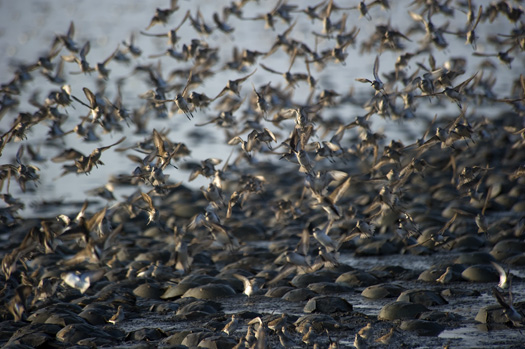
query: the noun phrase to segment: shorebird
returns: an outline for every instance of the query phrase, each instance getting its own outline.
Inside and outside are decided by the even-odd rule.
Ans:
[[[246,276],[239,274],[232,275],[243,282],[244,289],[243,293],[248,297],[252,296],[258,292],[261,284],[261,281],[256,277],[251,278],[247,278]]]
[[[63,282],[69,286],[78,289],[83,295],[92,284],[92,283],[97,281],[104,276],[104,272],[103,268],[98,270],[92,270],[86,271],[82,273],[78,272],[66,272],[61,275]]]
[[[70,105],[72,103],[71,86],[66,84],[65,84],[63,85],[62,85],[59,91],[54,90],[49,93],[48,96],[45,101],[45,105],[48,106],[55,105],[55,104],[62,107],[66,107]]]
[[[82,48],[79,53],[79,57],[78,57],[73,54],[65,56],[62,56],[62,59],[67,62],[76,62],[79,66],[81,71],[79,72],[73,72],[69,74],[72,74],[89,73],[95,70],[95,68],[90,67],[89,63],[86,58],[90,50],[90,41],[87,41]]]
[[[444,49],[449,45],[445,38],[443,34],[447,32],[448,22],[443,25],[437,28],[433,23],[431,19],[433,12],[430,8],[427,12],[427,20],[422,15],[409,11],[409,14],[413,20],[424,23],[426,34],[426,39],[428,43],[432,43],[436,45],[440,49]]]
[[[193,259],[188,252],[188,244],[179,237],[177,236],[174,250],[170,257],[170,261],[166,265],[175,267],[175,269],[183,271],[185,274],[189,270]]]
[[[92,123],[99,122],[104,113],[104,101],[99,98],[88,88],[84,86],[83,91],[89,102],[89,105],[85,103],[76,97],[72,96],[73,99],[90,109],[91,121]]]
[[[276,51],[279,47],[283,47],[286,51],[289,48],[293,48],[293,45],[288,36],[296,25],[297,21],[296,21],[288,27],[282,34],[278,34],[276,40],[272,45],[272,46],[268,52],[266,52],[265,57],[269,57],[271,55],[276,52]]]
[[[491,261],[491,263],[496,270],[498,271],[499,277],[499,281],[498,286],[502,289],[504,289],[509,288],[510,284],[510,279],[508,271],[505,271],[498,263]]]
[[[255,342],[256,339],[255,336],[253,325],[248,325],[247,330],[245,336],[241,339],[244,339],[244,343],[248,344],[247,345],[247,347],[252,347]]]
[[[309,174],[313,173],[313,171],[315,167],[315,162],[313,162],[308,154],[305,150],[301,149],[298,150],[292,149],[294,153],[296,156],[298,164],[300,165],[299,172]]]
[[[159,218],[160,214],[159,210],[156,209],[150,196],[146,193],[141,193],[141,197],[143,201],[147,204],[147,208],[143,209],[148,212],[148,223],[146,224],[150,224],[152,222],[157,222]]]
[[[64,69],[64,61],[62,58],[59,63],[56,66],[56,70],[54,74],[53,75],[51,71],[42,71],[42,74],[51,82],[55,84],[60,85],[64,84],[66,82],[66,78],[64,74],[63,67]]]
[[[155,101],[159,103],[174,102],[178,109],[178,113],[184,113],[189,120],[194,117],[192,111],[193,107],[190,107],[186,99],[186,96],[191,83],[192,83],[192,76],[193,72],[190,70],[186,84],[181,92],[176,94],[175,99],[160,99]]]
[[[92,170],[94,166],[98,168],[98,165],[105,165],[100,159],[103,152],[123,142],[127,137],[122,137],[121,139],[114,143],[108,146],[100,147],[94,149],[88,157],[81,156],[75,160],[75,164],[77,167],[77,173],[84,173],[88,174]]]
[[[472,5],[471,0],[468,0],[469,7],[468,26],[466,34],[466,44],[471,44],[475,50],[476,48],[476,41],[477,37],[475,33],[475,30],[481,19],[483,14],[483,6],[479,5],[479,9],[475,22],[474,22],[472,17],[473,17]]]
[[[213,183],[209,183],[208,187],[206,188],[205,189],[203,185],[200,189],[206,199],[207,200],[211,203],[215,203],[218,207],[224,207],[225,203],[222,189]]]
[[[121,305],[119,305],[116,313],[109,319],[106,321],[108,322],[115,325],[116,324],[123,321],[125,319],[125,315],[123,306]]]
[[[451,267],[447,267],[446,270],[436,281],[443,284],[447,284],[453,280],[453,271]]]
[[[360,18],[364,17],[365,18],[369,21],[373,20],[372,19],[371,15],[369,13],[367,3],[366,5],[365,1],[360,1],[359,5],[357,6],[351,7],[347,9],[358,9],[360,14]]]
[[[394,338],[395,328],[393,327],[391,327],[389,331],[384,335],[376,339],[375,342],[380,343],[384,345],[389,345],[392,340],[393,336]]]
[[[333,7],[329,6],[326,11],[322,18],[323,23],[322,25],[323,29],[321,34],[316,34],[318,33],[312,32],[317,36],[329,39],[333,38],[332,33],[337,30],[341,33],[345,31],[347,17],[347,13],[345,12],[337,23],[333,23],[331,19],[331,14]]]
[[[323,0],[317,4],[313,6],[308,6],[304,9],[301,10],[301,12],[305,13],[312,21],[313,24],[316,19],[320,20],[321,19],[321,15],[317,11],[325,4],[327,0]]]
[[[463,92],[467,85],[476,77],[478,73],[476,73],[456,86],[450,87],[446,86],[442,91],[438,92],[433,91],[433,84],[432,80],[419,80],[422,81],[426,81],[428,85],[419,85],[424,93],[425,94],[420,95],[416,95],[413,97],[418,97],[437,96],[444,95],[456,103],[460,109],[464,114],[463,108],[461,103],[465,97],[465,95]]]
[[[280,344],[285,348],[291,348],[295,346],[295,343],[291,337],[286,334],[284,328],[281,331],[277,332],[279,339]]]
[[[367,325],[359,330],[358,333],[359,336],[363,338],[368,340],[372,338],[374,330],[373,332],[373,330],[372,323],[367,323]]]
[[[341,198],[348,190],[350,187],[352,176],[348,176],[328,195],[323,195],[322,192],[318,192],[312,191],[312,193],[317,200],[317,204],[323,208],[327,213],[330,219],[336,219],[341,217],[342,213],[340,209],[337,205],[338,202]]]
[[[75,22],[71,21],[67,32],[65,35],[56,35],[55,38],[53,45],[53,49],[55,49],[57,44],[61,44],[65,46],[67,50],[74,53],[78,52],[78,48],[76,43],[73,38],[75,34],[75,28],[74,23]]]
[[[384,84],[380,78],[378,74],[379,66],[379,56],[376,56],[376,58],[374,62],[373,72],[374,80],[372,81],[368,79],[364,78],[357,78],[354,80],[364,83],[370,83],[374,89],[378,92],[383,92],[386,96],[386,93],[384,89]]]
[[[215,100],[224,95],[225,93],[230,92],[238,96],[240,96],[240,92],[239,90],[241,86],[241,84],[254,74],[257,70],[256,68],[253,72],[241,78],[234,80],[229,80],[224,88],[219,92],[217,96],[211,100]]]
[[[515,58],[511,56],[508,54],[516,48],[519,45],[515,44],[505,51],[500,51],[496,53],[492,53],[474,52],[473,54],[474,56],[489,57],[496,57],[503,63],[507,65],[509,69],[511,68],[511,64],[514,59]]]
[[[103,61],[99,63],[97,63],[95,69],[99,74],[99,78],[102,79],[107,80],[109,76],[110,70],[107,69],[106,66],[117,54],[119,52],[119,48],[117,45],[117,47],[113,53]]]
[[[258,111],[262,113],[265,118],[267,114],[270,108],[270,107],[265,98],[265,91],[269,86],[270,83],[263,88],[260,94],[255,87],[252,82],[252,84],[253,90],[256,96],[256,104]]]
[[[23,154],[25,148],[23,143],[19,148],[15,156],[15,159],[18,165],[18,167],[10,164],[0,166],[2,167],[12,169],[17,175],[17,180],[19,185],[22,192],[26,192],[26,183],[31,182],[38,183],[40,176],[39,174],[40,170],[39,168],[33,165],[25,165],[22,161]]]
[[[227,144],[230,145],[234,145],[241,144],[241,148],[247,155],[250,159],[252,157],[251,153],[254,148],[257,145],[256,138],[257,133],[254,129],[247,137],[247,141],[243,140],[240,136],[236,136],[230,139]]]
[[[266,348],[268,343],[267,334],[266,328],[267,328],[266,324],[264,324],[261,318],[257,317],[255,320],[259,321],[259,326],[255,334],[255,338],[257,339],[255,346],[257,348]]]
[[[356,349],[364,349],[368,348],[368,341],[357,333],[356,332],[353,344]]]
[[[215,165],[221,164],[222,160],[217,158],[209,158],[202,161],[201,162],[201,166],[195,166],[190,175],[189,180],[190,182],[196,178],[200,175],[204,176],[204,177],[208,178],[212,176],[216,173]]]
[[[277,333],[282,332],[286,324],[287,320],[287,315],[284,313],[282,313],[280,317],[271,321],[269,321],[267,325],[269,329]]]
[[[226,324],[222,330],[222,332],[224,332],[228,335],[232,335],[239,327],[239,322],[235,314],[232,314],[231,319],[231,321]]]
[[[313,231],[313,235],[314,237],[328,252],[337,251],[339,246],[337,246],[337,244],[332,238],[328,236],[328,234],[333,224],[333,220],[329,220],[331,221],[327,222],[323,229],[318,228],[314,228]]]
[[[192,91],[188,97],[187,99],[189,103],[190,103],[196,108],[202,109],[203,108],[207,108],[208,106],[212,101],[213,100],[204,93],[200,93],[193,91]]]
[[[189,17],[191,24],[194,28],[199,34],[208,35],[212,33],[213,32],[213,28],[206,24],[204,20],[204,18],[200,10],[197,10],[197,14],[195,18],[194,18],[190,15]]]
[[[224,18],[222,19],[220,18],[218,13],[216,12],[214,12],[212,17],[218,29],[224,33],[228,34],[233,32],[235,28],[227,24],[226,25],[227,16],[223,16]]]
[[[294,53],[292,55],[291,61],[287,71],[285,72],[280,72],[268,67],[260,62],[260,66],[265,70],[271,73],[283,76],[287,83],[290,88],[296,88],[299,81],[304,81],[308,79],[308,74],[302,73],[291,73],[290,71],[294,63],[297,54],[297,50],[294,50]]]
[[[122,42],[122,44],[126,47],[128,52],[132,54],[132,56],[136,58],[142,55],[142,51],[139,47],[135,46],[134,41],[135,43],[135,37],[133,33],[130,36],[130,38],[129,43],[125,41]]]
[[[314,343],[314,331],[313,327],[309,322],[306,326],[306,330],[304,334],[301,339],[303,340],[301,341],[307,345]]]
[[[152,18],[149,25],[145,29],[148,30],[155,25],[160,24],[161,24],[165,25],[167,22],[172,13],[173,13],[179,9],[179,8],[178,4],[177,6],[178,0],[171,0],[170,3],[170,8],[164,9],[157,8],[155,14]]]
[[[283,5],[283,0],[279,0],[270,12],[265,13],[257,16],[248,18],[242,17],[242,19],[247,20],[265,20],[265,28],[270,28],[275,31],[274,23],[275,25],[275,17],[281,17],[285,22],[289,24],[291,22],[292,18],[289,13],[298,7],[295,5],[289,5],[285,2]]]
[[[20,285],[15,289],[14,296],[11,298],[6,307],[13,317],[15,321],[21,321],[27,317],[26,310],[28,310],[29,306],[27,302],[32,292],[32,287],[29,285]]]
[[[190,15],[190,11],[188,10],[178,26],[166,33],[156,33],[158,34],[148,33],[143,31],[139,32],[143,35],[153,37],[166,37],[168,38],[168,42],[172,48],[174,48],[180,38],[181,37],[177,36],[177,32],[182,26],[189,17]]]
[[[500,305],[504,308],[504,313],[507,318],[515,327],[520,328],[524,326],[524,316],[514,307],[513,302],[513,297],[511,292],[509,288],[509,301],[505,300],[504,295],[493,286],[492,291],[494,296]]]

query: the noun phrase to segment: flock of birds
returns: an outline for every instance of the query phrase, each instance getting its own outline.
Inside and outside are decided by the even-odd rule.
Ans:
[[[523,239],[523,206],[516,208],[524,194],[525,77],[520,70],[524,63],[525,31],[520,2],[496,1],[475,6],[474,1],[411,1],[406,8],[411,22],[403,32],[395,28],[396,18],[379,22],[374,13],[388,14],[394,4],[386,0],[362,1],[351,7],[338,0],[321,0],[312,6],[279,0],[271,11],[257,14],[258,1],[233,1],[208,19],[196,8],[183,13],[175,0],[169,8],[158,8],[140,36],[166,39],[164,53],[149,55],[151,64],[133,64],[137,58],[146,55],[131,35],[100,63],[90,60],[90,41],[76,41],[74,21],[65,34],[56,35],[48,52],[31,63],[18,64],[13,77],[1,85],[0,187],[4,204],[0,209],[1,233],[25,229],[22,241],[3,250],[2,271],[4,277],[2,293],[13,319],[22,320],[36,303],[52,298],[58,287],[66,285],[84,291],[104,275],[97,270],[64,272],[59,278],[44,278],[29,261],[38,254],[60,254],[67,266],[113,263],[107,257],[123,232],[126,220],[140,220],[143,229],[154,227],[174,237],[171,268],[183,275],[192,271],[192,251],[215,249],[237,252],[246,244],[231,228],[253,217],[266,217],[265,231],[277,239],[280,228],[298,227],[298,244],[283,255],[288,267],[282,270],[282,278],[298,271],[306,272],[339,263],[339,252],[348,242],[391,234],[400,237],[409,251],[448,244],[456,227],[471,226],[487,238],[502,226]],[[109,203],[96,212],[90,212],[88,199],[77,214],[63,213],[25,223],[19,212],[26,205],[12,193],[16,182],[22,191],[38,191],[39,166],[50,154],[40,154],[30,140],[33,128],[48,127],[47,142],[59,146],[72,133],[88,144],[99,142],[99,133],[123,134],[116,143],[95,147],[90,154],[66,147],[50,159],[64,165],[60,180],[74,180],[73,175],[87,175],[104,165],[104,152],[126,153],[134,169],[114,177],[90,194]],[[189,122],[203,132],[223,133],[232,150],[227,159],[208,158],[196,163],[184,161],[192,152],[186,144],[169,139],[169,126],[161,130],[147,128],[149,118],[167,119],[166,125]],[[206,39],[211,36],[232,37],[244,21],[261,21],[260,35],[276,37],[273,45],[255,50],[234,46],[233,57],[221,66],[228,54]],[[376,53],[373,70],[354,78],[359,89],[336,90],[323,87],[326,77],[316,79],[326,67],[347,68],[354,55]],[[181,191],[182,182],[171,181],[172,174],[188,169],[190,182],[201,176],[210,182],[198,191],[199,206],[190,216],[174,218],[168,197]],[[378,118],[398,120],[408,126],[415,121],[426,123],[424,134],[410,145],[394,139],[386,145],[384,134],[372,125]],[[114,64],[133,68],[130,74],[144,79],[150,89],[124,96],[126,77],[114,82],[111,68]],[[455,56],[440,62],[433,53],[450,50],[449,42],[460,40],[481,63],[473,71],[468,56]],[[216,95],[198,91],[216,72],[225,70],[242,76],[227,81]],[[53,87],[42,97],[35,92],[22,105],[20,100],[36,74],[43,74]],[[73,94],[68,82],[83,74],[91,78],[96,73],[96,91],[84,86],[83,96]],[[478,36],[479,29],[503,18],[508,22],[507,31]],[[525,322],[497,288],[494,297],[514,312],[512,322]],[[309,22],[308,42],[297,40],[298,20]],[[181,66],[167,77],[160,60],[173,59]],[[115,198],[112,188],[116,186],[134,187],[136,191],[125,197]],[[386,53],[398,56],[391,71],[380,65]],[[145,139],[130,145],[126,141],[132,128]],[[178,37],[178,31],[185,26],[193,26],[195,37]],[[262,61],[280,53],[288,59],[278,65]],[[87,111],[69,131],[63,126],[83,110]],[[19,143],[14,159],[8,159],[6,148]],[[294,92],[307,85],[309,92],[305,99]],[[374,28],[370,37],[363,37],[362,25]],[[269,80],[257,86],[252,82],[260,74]],[[511,204],[497,199],[513,191]],[[215,113],[207,121],[196,122],[195,117]],[[251,295],[252,281],[240,276]],[[362,116],[350,116],[348,110],[363,110]],[[444,273],[437,282],[451,282]],[[281,337],[287,337],[280,326],[275,326]],[[116,88],[113,94],[107,92],[111,82]],[[63,244],[72,255],[62,255]],[[66,73],[76,63],[78,70]],[[483,109],[498,111],[494,116]]]

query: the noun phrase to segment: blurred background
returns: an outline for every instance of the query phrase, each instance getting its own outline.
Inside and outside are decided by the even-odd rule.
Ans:
[[[173,70],[190,68],[193,63],[179,61],[167,56],[149,58],[167,51],[167,39],[150,37],[141,34],[148,26],[156,8],[167,8],[171,4],[166,0],[141,1],[137,0],[108,1],[100,0],[11,1],[0,0],[0,52],[4,53],[0,65],[0,81],[3,85],[11,80],[18,65],[35,63],[39,56],[48,53],[56,35],[65,35],[72,21],[75,27],[74,40],[81,46],[89,39],[91,48],[87,57],[92,66],[108,57],[118,46],[123,49],[130,40],[143,51],[127,65],[115,61],[109,62],[110,76],[104,87],[109,100],[115,98],[117,82],[124,79],[122,87],[123,103],[130,111],[145,103],[139,96],[152,88],[145,74],[136,73],[134,67],[141,65],[159,66],[166,79]],[[101,160],[106,164],[95,169],[89,174],[69,174],[61,178],[62,164],[49,161],[65,148],[74,148],[88,155],[94,148],[112,144],[124,135],[127,139],[118,147],[129,147],[148,136],[137,134],[135,125],[124,126],[123,133],[99,134],[100,141],[86,143],[74,133],[53,141],[47,140],[48,122],[31,129],[23,143],[31,144],[47,161],[32,164],[39,168],[40,183],[23,194],[13,180],[8,191],[27,204],[21,215],[28,217],[42,215],[44,207],[30,203],[57,200],[81,201],[90,196],[87,192],[108,182],[111,175],[130,174],[136,166],[126,158],[126,154],[141,155],[130,150],[126,152],[104,151]],[[242,77],[257,68],[257,72],[242,85],[241,98],[253,95],[252,82],[257,88],[270,82],[275,87],[287,85],[283,77],[267,72],[256,64],[244,72],[221,69],[233,57],[233,48],[268,51],[278,36],[291,26],[277,18],[274,30],[265,27],[263,20],[242,20],[232,15],[226,22],[235,29],[230,35],[215,30],[208,36],[197,33],[188,20],[178,31],[180,38],[176,51],[193,39],[203,40],[218,51],[219,63],[212,69],[214,74],[194,90],[213,97],[225,86],[228,80]],[[377,51],[362,52],[361,44],[373,34],[378,24],[388,24],[397,31],[406,32],[414,22],[409,15],[412,1],[391,1],[390,10],[375,6],[370,9],[370,18],[361,17],[357,9],[345,11],[348,15],[346,30],[358,27],[357,43],[348,47],[345,64],[330,62],[321,70],[311,69],[318,82],[316,92],[331,88],[341,94],[351,93],[358,98],[368,99],[373,92],[370,86],[355,81],[356,77],[373,79],[372,70]],[[493,90],[501,97],[508,96],[514,79],[524,71],[524,54],[517,52],[511,68],[499,62],[497,57],[472,57],[473,51],[494,53],[494,49],[487,40],[489,34],[508,33],[516,26],[500,15],[494,22],[482,21],[476,31],[478,38],[476,48],[465,44],[465,39],[447,34],[448,47],[431,52],[438,66],[455,57],[467,58],[467,73],[460,77],[461,81],[478,71],[482,62],[491,61],[497,81]],[[186,143],[192,154],[183,161],[196,162],[209,158],[226,159],[232,151],[238,152],[240,147],[227,145],[227,136],[212,124],[200,127],[194,126],[218,115],[212,104],[209,109],[195,112],[195,119],[189,120],[182,114],[174,114],[165,119],[150,118],[146,124],[147,134],[154,130],[169,130],[169,140]],[[373,132],[381,131],[386,135],[385,144],[396,138],[408,145],[420,137],[429,120],[437,113],[458,113],[456,104],[445,101],[416,109],[416,119],[403,121],[373,117]],[[0,130],[6,133],[19,112],[35,112],[36,108],[28,102],[32,97],[43,101],[50,91],[60,89],[36,72],[18,97],[20,104],[0,118]],[[154,25],[147,33],[165,33],[179,24],[188,9],[194,16],[199,9],[208,25],[213,27],[212,14],[230,5],[233,1],[179,1],[180,9],[171,16],[166,25]],[[322,32],[322,21],[310,21],[305,13],[292,13],[296,24],[289,36],[321,51],[333,45],[333,41],[317,38],[312,32]],[[86,102],[82,87],[97,91],[97,73],[69,75],[80,70],[75,63],[65,63],[64,72],[73,95]],[[323,118],[337,117],[348,123],[368,111],[347,103],[323,111]],[[435,26],[447,24],[450,32],[464,29],[467,16],[464,7],[455,9],[454,17],[434,16]],[[249,1],[243,8],[243,17],[253,18],[271,11],[278,1]],[[208,179],[201,177],[188,183],[189,172],[180,167],[166,171],[171,180],[196,188],[207,185]],[[90,110],[74,101],[72,105],[64,109],[69,118],[63,126],[64,132],[72,129]],[[258,62],[282,72],[288,69],[291,57],[279,50],[267,58],[259,58]],[[380,74],[393,71],[396,58],[405,52],[380,51]],[[301,83],[294,91],[292,99],[296,105],[307,104],[311,92],[306,83]],[[8,143],[2,154],[2,163],[15,163],[14,157],[21,143]],[[407,69],[414,72],[420,69],[415,62],[429,66],[428,54],[423,54],[410,62]],[[278,144],[288,136],[289,130],[280,130],[268,123],[267,127],[277,134]],[[291,71],[306,72],[304,59],[294,61]],[[420,42],[402,40],[407,52],[415,52]],[[115,188],[115,197],[119,200],[130,192],[130,188]],[[301,7],[317,5],[317,1],[288,1]],[[335,1],[340,6],[357,6],[359,1]],[[500,105],[492,111],[489,106],[482,111],[488,115],[502,110]],[[341,18],[343,11],[333,13],[333,23]],[[184,84],[184,80],[176,78],[171,82]],[[258,155],[257,160],[268,160],[266,156]],[[167,97],[173,99],[176,93],[170,92]],[[58,55],[68,55],[64,48]],[[5,182],[1,193],[7,192]],[[98,204],[106,204],[101,198]]]

